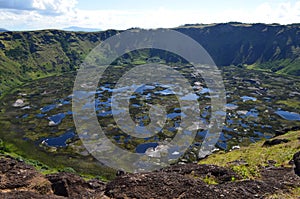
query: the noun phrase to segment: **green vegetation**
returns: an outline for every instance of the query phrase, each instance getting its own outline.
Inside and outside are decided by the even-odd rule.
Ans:
[[[34,166],[37,170],[44,174],[55,173],[59,171],[58,169],[54,168],[52,168],[36,160],[25,158],[13,151],[17,150],[16,149],[16,147],[12,144],[5,143],[1,138],[0,140],[0,157],[3,156],[9,156],[21,161],[24,161],[26,164]]]
[[[277,24],[268,24],[268,25],[259,23],[255,24],[246,24],[231,22],[232,23],[210,24],[189,24],[175,29],[190,36],[201,44],[208,52],[218,66],[228,66],[232,65],[237,66],[243,66],[249,69],[255,69],[273,72],[279,74],[286,74],[298,76],[300,75],[300,42],[298,34],[299,28],[299,24],[293,24],[284,26]]]
[[[262,147],[263,140],[259,142],[252,144],[247,147],[243,147],[239,150],[235,150],[226,153],[222,151],[211,155],[207,158],[198,163],[205,164],[213,164],[217,165],[232,168],[236,172],[246,179],[251,179],[259,177],[259,168],[262,166],[267,166],[271,159],[274,165],[279,167],[282,166],[286,167],[290,167],[289,162],[292,158],[294,154],[300,150],[300,145],[298,140],[300,131],[294,131],[281,136],[276,137],[279,139],[286,139],[290,140],[289,142],[269,147]]]
[[[300,26],[296,24],[284,26],[276,24],[267,25],[265,24],[245,24],[234,22],[221,24],[204,24],[188,25],[174,29],[191,37],[200,43],[208,52],[218,66],[227,66],[232,65],[254,69],[269,71],[281,74],[300,75],[300,42],[298,34]],[[3,95],[6,91],[23,83],[32,80],[71,71],[76,71],[88,53],[102,41],[119,32],[114,30],[109,30],[101,32],[88,33],[78,32],[70,32],[55,30],[42,30],[44,31],[21,32],[0,32],[0,91]],[[162,52],[156,49],[147,49],[137,52],[131,52],[117,64],[127,63],[142,64],[146,64],[149,57],[161,59],[167,62],[178,63],[185,62],[180,58],[176,57],[171,53]]]
[[[252,69],[262,70],[272,72],[279,74],[291,74],[297,76],[299,76],[300,74],[300,69],[299,71],[300,65],[300,60],[292,60],[289,58],[285,59],[282,59],[268,62],[264,63],[256,64]],[[250,68],[248,67],[247,67],[248,69]]]
[[[49,154],[40,151],[32,150],[32,153],[28,154],[29,149],[24,150],[24,147],[31,147],[33,150],[33,146],[29,144],[24,143],[15,144],[17,143],[7,143],[0,139],[0,156],[9,156],[19,160],[23,161],[27,164],[34,166],[37,170],[44,174],[47,174],[61,172],[65,172],[78,173],[86,179],[98,178],[104,181],[108,181],[115,178],[115,170],[102,166],[98,164],[89,162],[84,160],[80,161],[70,158],[72,157],[66,159],[66,157],[62,155],[60,156],[55,156],[55,155],[51,158],[49,158]],[[28,153],[25,154],[24,151]],[[40,161],[36,160],[39,159]]]
[[[293,108],[300,109],[300,101],[292,100],[289,99],[285,100],[281,100],[277,101],[277,104],[283,104],[289,107]]]
[[[42,30],[44,31],[22,32],[6,32],[0,33],[0,92],[4,92],[25,82],[36,79],[59,74],[70,71],[74,71],[78,68],[85,57],[100,41],[105,39],[116,33],[116,31],[110,31],[94,33],[76,33],[54,30]]]
[[[300,38],[298,34],[300,26],[296,25],[283,26],[279,25],[251,24],[227,23],[229,24],[191,25],[175,29],[197,40],[208,51],[218,66],[237,66],[239,75],[249,78],[249,72],[244,68],[283,74],[296,75],[300,76]],[[7,92],[16,93],[20,85],[29,82],[34,87],[34,91],[28,90],[27,95],[44,93],[44,88],[38,89],[33,80],[67,73],[76,71],[88,53],[102,41],[119,32],[112,30],[94,33],[69,32],[54,30],[44,30],[29,32],[6,32],[0,33],[0,98],[4,96]],[[92,163],[93,159],[89,156],[85,157],[77,156],[68,156],[72,148],[68,148],[64,154],[53,151],[49,157],[49,151],[39,151],[33,148],[34,143],[18,139],[11,139],[10,143],[0,142],[0,154],[8,155],[22,159],[44,173],[48,173],[60,171],[77,172],[88,178],[97,177],[106,180],[112,179],[115,171]],[[299,145],[295,140],[298,132],[292,132],[281,137],[292,140],[291,142],[268,148],[262,146],[262,142],[257,143],[241,149],[227,153],[222,152],[212,155],[201,163],[214,164],[224,166],[228,166],[245,178],[252,178],[259,177],[259,167],[267,165],[269,160],[276,161],[275,166],[288,166],[288,162],[294,153],[299,150]],[[146,49],[130,52],[116,61],[115,68],[124,69],[132,64],[137,65],[154,62],[159,63],[175,63],[179,65],[185,63],[183,59],[171,53],[167,53],[156,49]],[[11,130],[1,132],[3,141],[9,136],[16,137],[21,128],[13,126],[10,122],[11,118],[0,119],[1,128]],[[294,99],[280,99],[275,103],[293,108],[300,109],[300,103]],[[267,75],[260,78],[275,82],[269,85],[260,85],[269,89],[275,86],[282,87],[282,82]],[[44,136],[44,134],[35,134],[31,128],[26,128],[25,132],[28,139],[35,140]],[[71,94],[66,88],[72,88],[72,81],[67,82],[59,81],[59,87],[64,89],[65,94]],[[260,98],[255,101],[249,101],[246,105],[264,104]],[[209,184],[217,183],[210,175],[203,180]],[[10,102],[1,101],[3,114],[8,107]],[[59,134],[69,127],[62,124],[61,131],[57,131],[53,136]],[[31,115],[27,118],[32,120],[30,124],[36,124]],[[40,123],[34,127],[37,131],[41,129]],[[172,137],[171,133],[166,132],[167,136]],[[42,105],[51,103],[42,101]],[[242,108],[246,108],[244,104],[239,104]],[[133,150],[133,145],[126,148]],[[66,117],[65,121],[72,120]],[[46,135],[50,132],[44,130]],[[274,96],[280,95],[274,92]],[[238,160],[240,164],[233,162]],[[47,123],[47,119],[42,122]],[[139,144],[138,140],[135,144]]]
[[[205,176],[204,180],[203,178],[203,182],[204,182],[209,185],[214,185],[218,184],[218,183],[214,176],[206,175],[208,176]]]

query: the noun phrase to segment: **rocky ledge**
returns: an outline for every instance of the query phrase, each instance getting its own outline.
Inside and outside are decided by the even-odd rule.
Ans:
[[[20,198],[110,198],[248,198],[272,198],[271,196],[275,194],[289,194],[291,189],[300,187],[300,177],[296,175],[293,168],[281,167],[275,167],[261,168],[261,173],[260,178],[245,180],[231,169],[214,165],[188,164],[170,166],[159,171],[135,174],[125,174],[118,176],[111,182],[105,183],[95,179],[86,181],[81,177],[75,174],[69,173],[60,173],[44,175],[38,172],[35,168],[13,158],[8,156],[0,158],[0,198],[9,198],[13,199]],[[299,156],[294,155],[295,163],[299,160]]]

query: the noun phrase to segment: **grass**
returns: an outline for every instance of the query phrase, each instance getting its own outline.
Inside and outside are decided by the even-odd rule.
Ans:
[[[39,161],[27,158],[26,158],[13,151],[15,150],[15,146],[13,144],[9,144],[4,142],[0,139],[0,157],[9,156],[13,158],[18,160],[23,161],[27,164],[33,166],[40,172],[44,174],[57,173],[59,170],[56,168],[52,168],[47,165],[40,162]]]
[[[268,161],[271,160],[276,161],[275,166],[279,167],[282,166],[286,167],[290,167],[289,162],[292,158],[294,154],[300,150],[300,143],[298,139],[300,135],[300,131],[293,131],[281,136],[276,137],[278,138],[291,140],[290,142],[277,145],[270,147],[262,147],[264,141],[257,142],[250,145],[246,147],[242,147],[241,149],[232,151],[227,153],[223,152],[219,152],[211,155],[207,158],[198,162],[201,164],[213,164],[227,167],[231,168],[245,179],[253,179],[259,177],[259,167],[268,165]],[[237,161],[243,162],[241,164],[233,163]]]
[[[271,72],[271,70],[269,69],[262,68],[258,65],[260,64],[255,63],[250,65],[245,65],[245,68],[249,70],[259,70],[260,71]]]
[[[299,76],[300,74],[299,65],[300,67],[300,60],[294,60],[294,61],[289,58],[285,58],[287,59],[274,60],[276,61],[270,61],[262,63],[256,63],[249,65],[244,64],[244,67],[247,69],[252,70],[256,70],[268,72],[271,72],[282,75],[290,75]]]
[[[291,108],[300,109],[300,101],[293,100],[287,99],[289,100],[280,100],[275,103],[279,104],[283,104]]]
[[[214,176],[207,175],[207,177],[206,175],[204,179],[202,179],[203,181],[204,182],[209,185],[214,185],[218,184],[218,183]]]
[[[42,77],[59,74],[70,71],[74,71],[81,63],[81,62],[89,52],[92,49],[97,45],[101,38],[90,38],[94,34],[84,33],[69,33],[61,31],[49,30],[43,30],[45,31],[5,33],[0,34],[0,39],[5,48],[0,49],[0,92],[4,93],[11,88],[18,86],[23,83]],[[106,37],[112,33],[101,33],[101,36]]]
[[[5,156],[9,156],[13,158],[24,162],[29,165],[31,165],[44,175],[53,173],[62,172],[76,173],[81,176],[85,179],[90,179],[97,178],[103,181],[108,181],[114,179],[115,175],[115,171],[109,168],[102,166],[83,160],[79,162],[74,159],[66,158],[67,157],[62,155],[60,156],[50,156],[41,152],[37,152],[32,149],[32,153],[36,153],[36,155],[32,154],[25,154],[24,151],[29,151],[22,148],[23,147],[30,147],[30,144],[26,145],[18,144],[21,148],[17,147],[15,143],[9,143],[3,142],[0,138],[0,158]],[[41,160],[39,161],[35,159]],[[30,156],[30,158],[27,157]]]

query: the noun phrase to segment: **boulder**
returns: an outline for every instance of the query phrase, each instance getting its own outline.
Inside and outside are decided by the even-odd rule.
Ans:
[[[28,165],[23,161],[17,160],[12,158],[8,156],[0,156],[0,198],[14,199],[33,198],[50,198],[48,199],[57,198],[104,198],[107,196],[104,196],[105,183],[95,179],[87,181],[78,175],[71,173],[67,173],[63,172],[54,174],[50,174],[46,176],[40,173],[32,166]]]
[[[33,166],[26,165],[24,162],[20,161],[10,158],[1,158],[0,161],[0,191],[3,190],[10,189],[12,190],[25,189],[36,192],[40,194],[48,194],[52,192],[50,182],[46,179],[38,172],[37,172]]]
[[[70,198],[87,198],[100,197],[104,189],[105,185],[103,182],[96,180],[86,181],[79,176],[75,174],[71,173],[61,172],[62,173],[50,174],[45,177],[52,183],[52,188],[55,195],[62,196]]]
[[[285,139],[272,139],[274,140],[269,140],[265,141],[263,145],[264,147],[268,147],[280,144],[289,142],[291,140]]]
[[[286,184],[287,185],[293,184],[295,186],[299,186],[300,182],[297,176],[288,168],[283,168],[279,170],[271,168],[262,172],[263,180],[243,180],[234,172],[230,169],[213,165],[187,164],[182,165],[175,165],[156,171],[144,173],[129,174],[125,174],[108,183],[105,190],[105,195],[111,198],[194,198],[224,198],[228,199],[243,198],[264,198],[265,196],[274,194],[279,190],[288,192]],[[212,184],[204,180],[208,178],[216,181]]]
[[[13,107],[21,107],[25,106],[25,103],[23,99],[17,99],[15,103],[14,102]]]
[[[295,153],[293,157],[294,165],[295,163],[295,169],[294,167],[295,172],[299,177],[300,175],[300,151],[296,153]]]

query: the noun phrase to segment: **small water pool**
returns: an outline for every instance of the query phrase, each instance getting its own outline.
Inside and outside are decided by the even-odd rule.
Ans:
[[[257,99],[258,98],[247,96],[243,96],[240,98],[244,101],[242,102],[251,101],[256,101]]]
[[[50,119],[49,125],[52,126],[59,125],[66,116],[66,114],[64,113],[58,113],[58,114],[48,117],[49,121]]]
[[[42,142],[44,142],[47,146],[58,147],[65,147],[67,146],[66,141],[69,139],[73,138],[75,136],[75,132],[72,130],[70,130],[68,131],[62,135],[57,137],[50,137],[42,140]]]
[[[156,148],[158,145],[158,143],[145,143],[138,145],[136,148],[136,153],[145,153],[147,149],[152,148]]]
[[[274,112],[281,117],[281,118],[292,121],[300,121],[300,114],[293,112],[286,111],[282,110],[277,110],[279,111]]]

